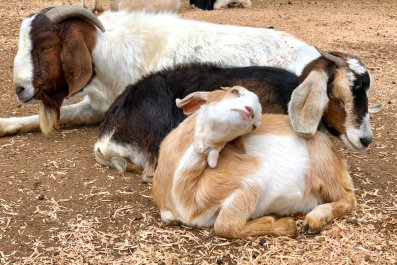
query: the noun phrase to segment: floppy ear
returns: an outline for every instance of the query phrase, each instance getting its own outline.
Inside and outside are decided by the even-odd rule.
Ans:
[[[310,137],[314,135],[317,129],[329,101],[327,94],[327,86],[328,76],[324,71],[313,70],[306,78],[293,92],[288,107],[288,113],[294,130],[300,135],[306,137]]]
[[[208,92],[195,92],[188,95],[184,98],[182,100],[180,99],[176,99],[176,105],[178,108],[182,108],[185,115],[189,115],[193,113],[200,108],[200,106],[206,103],[207,103],[208,96]]]
[[[69,92],[68,97],[69,97],[80,91],[85,87],[92,77],[93,72],[92,65],[91,55],[88,49],[81,33],[68,33],[64,39],[63,44],[61,55],[62,64],[64,75],[69,87]]]

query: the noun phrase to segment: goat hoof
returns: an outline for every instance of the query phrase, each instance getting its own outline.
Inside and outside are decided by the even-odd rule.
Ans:
[[[143,183],[152,183],[153,181],[153,176],[145,175],[143,175],[141,181]]]
[[[95,8],[91,10],[93,12],[91,13],[98,14],[99,14],[103,12],[104,10],[101,8]]]
[[[0,118],[0,136],[13,135],[17,134],[18,132],[22,127],[22,125],[20,124],[14,124],[10,122],[5,119]]]
[[[311,235],[319,234],[324,226],[328,223],[326,218],[318,218],[317,216],[311,215],[310,216],[310,212],[306,217],[303,223],[303,231],[308,234]]]
[[[303,222],[303,230],[309,234],[318,234],[326,224],[332,220],[332,208],[328,205],[324,204],[318,206],[312,210],[312,211],[307,214]]]
[[[321,233],[321,229],[317,229],[311,228],[308,224],[304,224],[302,228],[303,232],[304,233],[310,236],[314,236],[319,234]]]

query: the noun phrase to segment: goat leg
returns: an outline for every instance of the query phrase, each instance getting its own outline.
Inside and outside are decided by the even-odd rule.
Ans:
[[[86,98],[80,102],[68,106],[64,106],[60,108],[61,115],[60,117],[61,127],[68,127],[84,125],[84,124],[88,125],[97,124],[103,120],[104,114],[102,111],[94,110],[90,104],[89,100],[90,99]],[[0,136],[13,135],[20,133],[24,133],[31,132],[40,131],[39,120],[38,115],[34,115],[30,116],[22,117],[4,118],[0,118]]]

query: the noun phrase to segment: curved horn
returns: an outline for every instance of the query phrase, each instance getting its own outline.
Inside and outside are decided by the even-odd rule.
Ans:
[[[104,27],[100,21],[97,16],[96,16],[91,12],[86,9],[79,6],[68,5],[68,6],[49,7],[42,10],[39,12],[45,14],[52,22],[57,23],[62,21],[66,19],[76,17],[85,19],[89,21],[95,25],[103,32],[105,32],[105,28]]]
[[[328,53],[326,53],[320,49],[316,47],[317,51],[324,57],[329,60],[333,62],[339,67],[346,67],[348,66],[346,62],[346,61],[341,58]]]
[[[47,7],[39,11],[38,13],[42,14],[46,15],[44,14],[55,7],[53,6],[49,6],[51,7]]]
[[[371,114],[377,113],[381,111],[384,107],[383,103],[377,103],[379,104],[369,106],[368,108],[368,112]]]

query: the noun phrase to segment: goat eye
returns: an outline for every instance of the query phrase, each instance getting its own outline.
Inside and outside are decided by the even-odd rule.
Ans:
[[[46,50],[50,49],[54,47],[53,45],[43,45],[42,48],[43,51]]]
[[[233,94],[239,95],[239,91],[236,89],[232,89],[230,92]]]

